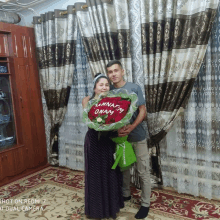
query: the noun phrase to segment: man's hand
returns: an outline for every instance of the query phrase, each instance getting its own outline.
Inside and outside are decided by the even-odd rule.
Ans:
[[[89,101],[90,97],[91,96],[86,96],[88,97],[84,97],[82,101],[82,104],[83,108],[87,108],[86,107]]]
[[[138,107],[139,109],[139,113],[137,117],[133,123],[125,126],[119,129],[118,130],[118,136],[121,137],[128,135],[129,135],[130,132],[135,129],[137,125],[141,123],[144,119],[146,115],[146,109],[145,105],[142,105]]]
[[[135,128],[130,124],[128,125],[127,125],[119,129],[118,130],[118,135],[119,137],[123,137],[129,135],[129,133]]]

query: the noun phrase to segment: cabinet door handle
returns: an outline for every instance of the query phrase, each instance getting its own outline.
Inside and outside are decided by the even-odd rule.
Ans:
[[[23,107],[23,100],[21,95],[20,98],[22,109]]]

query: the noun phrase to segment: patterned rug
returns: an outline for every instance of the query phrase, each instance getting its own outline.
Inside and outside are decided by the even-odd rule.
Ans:
[[[49,167],[48,168],[0,188],[0,220],[31,220],[35,219],[42,220],[52,220],[56,219],[67,220],[83,220],[88,218],[84,214],[84,173],[63,168]],[[157,220],[174,220],[196,219],[200,220],[205,219],[212,220],[216,220],[220,219],[220,202],[208,200],[180,194],[170,191],[157,189],[152,191],[151,200],[151,206],[149,214],[146,219]],[[132,197],[131,201],[125,203],[125,207],[118,213],[117,220],[132,220],[139,207],[140,197],[140,191],[132,187]]]

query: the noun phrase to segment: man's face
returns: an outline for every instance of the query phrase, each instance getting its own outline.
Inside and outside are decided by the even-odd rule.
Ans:
[[[118,64],[115,64],[107,68],[107,70],[108,76],[112,83],[113,81],[113,84],[118,83],[122,81],[123,81],[124,71]]]

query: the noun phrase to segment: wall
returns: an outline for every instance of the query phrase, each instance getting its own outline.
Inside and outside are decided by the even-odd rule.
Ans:
[[[30,9],[19,12],[17,13],[20,15],[21,19],[21,21],[17,24],[23,26],[33,27],[32,21],[34,16],[38,16],[41,14],[43,14],[49,11],[53,11],[56,9],[61,9],[66,10],[68,5],[73,5],[77,2],[86,2],[86,0],[46,0],[45,2],[41,3],[38,5],[34,6]]]

